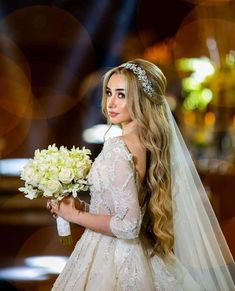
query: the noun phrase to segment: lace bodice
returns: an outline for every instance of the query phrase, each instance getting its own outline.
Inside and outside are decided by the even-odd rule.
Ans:
[[[141,212],[138,200],[138,196],[139,184],[132,155],[128,150],[123,140],[117,137],[106,140],[101,152],[95,160],[89,174],[88,180],[91,185],[90,190],[91,199],[90,210],[91,213],[112,215],[110,226],[111,230],[115,236],[119,238],[130,239],[138,237],[141,224]]]

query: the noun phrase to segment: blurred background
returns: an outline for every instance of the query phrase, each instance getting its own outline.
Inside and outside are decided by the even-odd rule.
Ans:
[[[103,136],[106,129],[105,120],[101,113],[101,76],[111,67],[135,58],[143,58],[157,64],[163,71],[168,79],[167,98],[173,113],[189,148],[231,251],[235,257],[235,80],[235,2],[231,0],[81,0],[28,1],[0,1],[0,234],[0,290],[50,290],[53,282],[65,263],[74,246],[62,246],[58,239],[55,221],[47,211],[45,200],[28,200],[17,189],[24,184],[19,177],[19,170],[34,154],[34,150],[46,148],[50,144],[63,145],[68,147],[77,146],[91,148],[93,160],[102,148]],[[77,226],[71,226],[75,243],[84,230]],[[121,134],[115,127],[110,134],[114,135]],[[82,198],[89,201],[89,195],[84,193]]]

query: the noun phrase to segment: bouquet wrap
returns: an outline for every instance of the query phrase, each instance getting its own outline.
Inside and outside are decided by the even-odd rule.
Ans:
[[[56,220],[57,224],[57,228],[58,234],[60,238],[61,243],[65,245],[67,245],[71,244],[73,240],[72,239],[70,225],[70,223],[64,219],[60,217],[57,217]]]

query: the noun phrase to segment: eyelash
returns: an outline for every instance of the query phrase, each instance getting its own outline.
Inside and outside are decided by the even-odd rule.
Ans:
[[[109,97],[111,96],[111,92],[110,91],[106,91],[106,96]],[[109,94],[110,94],[110,95],[109,96]]]
[[[118,98],[122,99],[125,98],[125,94],[120,92],[118,94]],[[111,97],[112,94],[111,91],[106,91],[106,95],[107,97]],[[110,94],[111,94],[111,95],[110,96]],[[119,97],[120,96],[122,97]]]
[[[118,96],[122,96],[118,98],[122,99],[125,98],[125,94],[124,93],[119,93]]]

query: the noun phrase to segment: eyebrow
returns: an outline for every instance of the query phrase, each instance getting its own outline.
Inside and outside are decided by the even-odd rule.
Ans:
[[[126,90],[122,88],[119,88],[115,89],[115,91],[124,91]],[[106,89],[109,89],[111,92],[111,90],[107,85]]]

